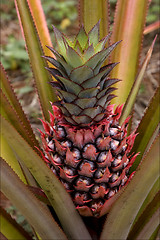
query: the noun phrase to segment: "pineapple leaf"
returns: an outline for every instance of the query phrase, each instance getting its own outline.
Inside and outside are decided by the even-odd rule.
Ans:
[[[77,98],[77,96],[73,94],[68,92],[69,91],[65,91],[61,89],[57,89],[57,91],[61,94],[59,95],[63,96],[64,99],[69,103],[73,101]]]
[[[95,104],[97,100],[96,97],[91,97],[93,98],[87,98],[77,99],[74,103],[76,104],[83,109],[85,108],[94,107]]]
[[[44,117],[49,120],[49,115],[48,110],[52,110],[51,109],[50,101],[54,102],[57,98],[53,91],[47,81],[51,80],[50,74],[46,71],[45,67],[47,67],[45,60],[40,56],[44,55],[41,45],[39,37],[37,33],[31,13],[28,4],[28,2],[24,0],[15,0],[17,11],[19,17],[20,23],[23,27],[23,31],[30,59],[30,62],[32,67],[33,73],[38,91],[39,95],[40,102],[42,109]]]
[[[53,52],[54,53],[56,57],[58,62],[63,66],[67,73],[69,75],[73,68],[74,67],[72,67],[67,63],[66,62],[63,57],[64,56],[62,56],[55,50],[51,47],[49,46],[46,47],[49,48],[51,52]]]
[[[27,167],[34,176],[36,180],[45,193],[53,207],[57,215],[61,222],[63,228],[65,232],[69,238],[78,240],[85,239],[91,239],[89,234],[84,224],[79,216],[69,195],[66,191],[63,186],[57,178],[52,172],[46,165],[43,160],[39,157],[27,143],[9,123],[2,117],[1,118],[2,129],[1,133],[12,147],[15,149],[16,153],[23,161]],[[20,192],[23,188],[19,188]],[[42,225],[46,227],[46,223]],[[15,197],[16,190],[14,194]],[[77,223],[75,227],[75,222]],[[55,235],[52,235],[52,239],[53,237]],[[37,208],[39,212],[39,208]],[[41,216],[43,217],[43,213]],[[25,204],[22,205],[25,206]]]
[[[145,236],[141,234],[144,234],[149,226],[149,229],[150,227],[150,225],[153,219],[154,215],[160,207],[160,200],[159,202],[160,196],[160,191],[158,191],[151,202],[148,204],[143,212],[137,220],[135,224],[133,226],[129,234],[128,238],[131,239],[136,239],[138,235]],[[150,229],[150,237],[151,234],[157,226],[158,225],[158,221],[156,225],[154,225],[154,228]],[[138,237],[138,239],[141,239],[141,237]],[[150,238],[148,237],[145,239],[149,239]],[[141,228],[138,227],[141,226]]]
[[[160,177],[159,177],[150,191],[142,205],[137,215],[133,224],[135,224],[135,223],[137,220],[141,215],[143,213],[147,206],[148,205],[152,202],[155,196],[155,194],[156,196],[159,190],[160,178]]]
[[[83,51],[88,41],[88,37],[83,26],[80,28],[80,30],[77,36],[76,37],[76,38],[78,41]]]
[[[90,35],[92,35],[95,43],[97,42],[97,38],[95,33],[95,36],[93,33],[95,32],[96,34],[98,30],[97,28],[99,24],[100,26],[100,34],[99,32],[100,39],[104,38],[108,33],[109,25],[109,5],[108,1],[90,0],[79,0],[79,7],[80,23],[85,25],[84,26],[87,33],[88,32],[90,31]],[[93,28],[94,24],[96,26]]]
[[[91,58],[91,55],[92,57],[95,53],[94,49],[93,44],[91,44],[84,53],[83,57],[86,62],[87,60],[88,62],[89,58]]]
[[[0,91],[1,103],[0,107],[0,111],[2,115],[3,116],[14,126],[21,135],[30,145],[34,150],[35,148],[35,142],[36,142],[36,146],[39,147],[39,146],[38,142],[37,142],[32,140],[32,136],[30,136],[30,134],[27,130],[16,111],[13,109],[8,100],[2,91],[1,89]]]
[[[1,157],[3,157],[7,163],[8,163],[18,176],[25,184],[27,183],[23,172],[19,163],[19,159],[18,157],[9,144],[6,138],[2,136],[1,137]]]
[[[61,32],[53,25],[53,28],[55,36],[56,41],[58,48],[59,53],[64,56],[65,59],[66,57],[66,51],[67,49],[66,44],[67,44]]]
[[[101,66],[105,60],[117,45],[117,44],[121,43],[119,42],[121,41],[117,42],[113,44],[107,48],[102,50],[102,51],[97,53],[88,60],[85,64],[87,66],[93,68],[91,69],[95,69],[94,72],[96,74],[98,73]]]
[[[137,96],[140,85],[143,79],[144,75],[145,72],[147,67],[152,54],[153,49],[157,36],[156,36],[152,43],[151,47],[149,49],[144,61],[142,65],[139,73],[134,83],[127,99],[124,106],[120,120],[120,123],[121,125],[130,113],[132,109]]]
[[[45,47],[47,45],[52,46],[52,44],[49,32],[47,25],[47,24],[44,13],[41,3],[39,0],[31,1],[33,0],[28,0],[28,4],[34,20],[34,24],[35,23],[42,46],[42,47],[44,50],[45,55],[46,55],[50,54],[49,50]],[[51,56],[54,57],[54,56],[55,55]]]
[[[80,107],[73,103],[74,104],[70,103],[63,103],[63,105],[68,111],[71,115],[79,115],[82,110]]]
[[[83,63],[83,61],[79,54],[72,48],[69,46],[68,46],[67,50],[66,59],[67,63],[68,63],[74,68],[76,68],[82,65]]]
[[[146,224],[139,234],[138,233],[137,239],[150,239],[151,236],[154,231],[156,230],[157,226],[159,226],[159,217],[160,207],[153,215],[151,218]]]
[[[0,216],[1,228],[1,232],[6,238],[7,239],[15,239],[28,240],[32,240],[31,236],[18,224],[17,224],[16,220],[14,220],[1,206],[0,209]],[[2,238],[1,238],[2,240],[4,239]]]
[[[96,85],[101,85],[101,81],[103,81],[102,78],[105,78],[110,72],[117,64],[118,63],[114,63],[112,64],[106,65],[103,70],[98,73],[98,74],[91,78],[86,80],[87,81],[84,81],[82,85],[84,89],[85,88],[92,88],[98,86]]]
[[[142,1],[136,0],[135,1],[129,0],[124,2],[124,0],[118,0],[117,2],[115,14],[115,19],[112,33],[111,42],[115,42],[120,40],[124,41],[117,47],[116,52],[111,53],[111,62],[120,62],[120,65],[115,69],[111,72],[111,77],[122,79],[123,81],[116,84],[117,90],[115,94],[119,97],[111,102],[117,104],[123,104],[126,100],[131,89],[139,68],[141,47],[143,38],[143,32],[145,24],[146,15],[149,3],[150,0],[140,0]]]
[[[160,90],[160,86],[155,93],[153,97],[150,102],[149,107],[147,108],[145,113],[137,129],[138,134],[139,133],[135,140],[134,146],[132,150],[134,152],[139,152],[140,150],[140,155],[138,156],[137,157],[130,170],[130,171],[134,171],[137,167],[139,164],[142,157],[146,150],[146,148],[152,137],[159,123],[159,113],[160,105],[159,100]]]
[[[99,40],[99,34],[100,36],[99,29],[100,21],[98,21],[98,23],[90,30],[88,34],[89,38],[89,45],[93,44],[93,48],[94,47],[98,44]]]
[[[98,91],[99,91],[99,88],[98,87],[95,87],[91,88],[86,88],[86,89],[81,91],[78,95],[79,98],[87,98],[88,96],[88,98],[96,96]]]
[[[81,112],[81,115],[86,115],[92,118],[93,120],[94,117],[100,113],[101,113],[101,109],[103,109],[99,106],[95,107],[92,107],[85,109]]]
[[[110,34],[109,34],[101,40],[97,45],[95,48],[95,53],[99,52],[104,48],[107,41],[110,36]]]
[[[79,84],[82,84],[85,80],[90,78],[93,77],[93,70],[87,66],[83,65],[83,66],[78,67],[72,70],[72,71],[69,77],[70,77],[71,80]]]
[[[4,107],[5,111],[6,111],[8,104],[8,108],[11,108],[9,109],[13,108],[23,124],[26,128],[29,135],[30,140],[28,141],[32,142],[32,146],[36,146],[39,147],[39,144],[37,140],[36,139],[30,124],[17,98],[9,80],[2,65],[0,63],[0,74],[1,84],[2,92],[7,96],[6,101],[8,101],[8,102],[6,106],[1,103],[1,107]],[[13,115],[16,113],[11,114]],[[12,112],[14,112],[13,109]],[[10,103],[10,107],[9,106]],[[9,112],[11,113],[11,111]]]
[[[25,185],[24,183],[20,181],[20,180],[14,172],[5,161],[1,158],[0,157],[1,167],[1,185],[2,191],[12,202],[24,215],[43,239],[49,239],[53,238],[58,239],[67,239],[66,237],[60,228],[59,228],[57,223],[55,222],[50,213],[37,199],[29,190]]]
[[[82,89],[82,87],[78,84],[66,78],[58,76],[59,80],[63,83],[67,91],[69,91],[69,92],[74,94],[77,95],[78,95],[78,94]]]
[[[42,56],[53,65],[63,74],[65,73],[65,69],[61,63],[57,61],[53,58],[49,56]],[[66,75],[65,76],[66,78]]]
[[[115,203],[110,212],[105,223],[100,239],[107,239],[105,240],[114,239],[127,239],[128,234],[140,207],[146,197],[156,181],[159,176],[159,158],[158,154],[159,146],[159,137],[157,137],[149,152],[148,152],[131,181],[129,185],[122,191],[122,193]],[[141,181],[138,180],[141,179]],[[121,221],[118,220],[121,219]]]

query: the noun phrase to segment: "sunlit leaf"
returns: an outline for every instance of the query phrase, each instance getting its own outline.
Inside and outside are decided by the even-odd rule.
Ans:
[[[1,188],[6,197],[10,199],[13,204],[21,211],[28,221],[35,229],[38,232],[42,239],[67,239],[52,217],[49,211],[40,202],[29,190],[20,180],[17,176],[5,161],[1,158],[0,157],[1,167]]]
[[[159,147],[159,136],[152,146],[150,150],[143,160],[137,171],[131,181],[125,189],[113,206],[110,212],[107,217],[100,239],[110,240],[111,239],[115,240],[120,239],[127,239],[130,229],[138,212],[140,207],[160,174],[159,169],[159,153],[158,155]]]
[[[79,0],[79,9],[80,23],[84,25],[86,32],[90,31],[96,23],[100,20],[100,39],[101,39],[108,35],[109,27],[108,6],[108,1],[104,0],[98,1],[100,0]]]
[[[77,211],[76,210],[74,205],[69,195],[66,191],[63,186],[58,179],[46,165],[38,155],[33,150],[27,143],[18,133],[6,120],[1,117],[2,131],[1,130],[2,135],[6,138],[8,142],[15,150],[17,154],[24,162],[27,167],[34,176],[40,186],[44,191],[55,211],[60,220],[64,230],[68,236],[72,239],[90,239],[89,234]],[[75,222],[77,223],[75,226]]]
[[[48,110],[52,110],[51,109],[50,101],[54,102],[57,98],[48,82],[52,80],[49,74],[45,68],[47,65],[46,61],[41,57],[44,55],[38,35],[30,12],[28,4],[26,0],[15,0],[17,11],[19,17],[20,23],[23,28],[23,32],[27,47],[28,53],[29,53],[30,61],[34,76],[36,83],[37,88],[41,106],[42,108],[43,114],[46,120],[48,119],[49,121],[49,115]]]
[[[160,105],[159,99],[160,93],[160,86],[156,91],[153,97],[150,102],[149,106],[146,111],[137,129],[138,134],[139,133],[135,140],[134,146],[132,150],[134,152],[140,152],[130,170],[130,171],[134,171],[137,167],[142,157],[149,142],[157,127],[159,123]]]
[[[26,128],[30,139],[27,141],[34,142],[30,145],[39,147],[39,144],[37,140],[36,139],[30,124],[17,98],[11,85],[11,83],[8,78],[2,65],[0,63],[0,81],[2,90],[6,96],[7,98],[7,99],[16,112],[18,116]],[[1,103],[2,107],[3,107],[2,101]],[[8,107],[9,109],[9,106]]]
[[[113,43],[122,39],[122,43],[117,47],[116,51],[112,53],[111,60],[113,62],[120,62],[118,67],[112,71],[111,76],[115,78],[122,79],[123,81],[117,83],[116,86],[118,89],[114,92],[118,97],[111,101],[116,104],[123,104],[126,100],[130,91],[137,74],[140,60],[140,56],[141,46],[146,15],[147,10],[148,6],[148,0],[118,0],[116,9],[115,14],[115,18],[112,35],[111,42]]]
[[[1,228],[0,230],[1,232],[6,238],[14,240],[20,239],[23,240],[32,240],[31,236],[19,225],[17,223],[1,206],[0,208],[0,218]]]
[[[153,49],[157,36],[156,36],[150,48],[149,49],[144,61],[142,65],[139,73],[134,83],[127,99],[124,106],[120,120],[120,124],[123,123],[126,118],[127,118],[131,111],[135,102],[136,98],[137,95],[140,87],[140,85],[142,81],[147,67],[152,54]]]

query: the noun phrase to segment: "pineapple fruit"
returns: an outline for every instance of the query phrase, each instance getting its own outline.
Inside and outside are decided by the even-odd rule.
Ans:
[[[102,66],[106,59],[119,42],[113,44],[107,48],[104,48],[109,35],[99,41],[99,23],[97,23],[87,35],[82,25],[74,41],[71,41],[54,27],[54,32],[58,48],[58,52],[52,48],[48,47],[54,54],[57,59],[47,56],[43,57],[52,64],[53,68],[48,68],[48,70],[57,81],[51,82],[52,87],[56,89],[59,100],[51,104],[54,114],[50,113],[50,123],[42,121],[45,132],[41,134],[44,151],[43,158],[53,172],[59,179],[70,194],[80,214],[84,216],[92,216],[99,217],[104,207],[106,207],[110,199],[124,186],[129,182],[130,177],[128,173],[137,155],[137,154],[131,156],[130,152],[133,146],[136,135],[134,131],[130,136],[127,136],[127,128],[129,116],[120,127],[119,120],[123,106],[118,106],[114,111],[110,101],[116,95],[110,94],[116,89],[111,86],[119,80],[117,79],[109,79],[109,72],[116,66],[116,63],[107,64],[106,66]]]

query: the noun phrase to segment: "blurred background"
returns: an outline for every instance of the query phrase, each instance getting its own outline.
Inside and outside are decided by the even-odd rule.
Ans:
[[[38,133],[37,128],[42,129],[41,124],[38,118],[41,117],[39,105],[36,92],[34,88],[34,81],[30,67],[28,55],[25,48],[25,43],[22,37],[13,0],[0,0],[0,17],[1,31],[0,38],[1,62],[6,70],[26,114],[27,114],[38,139]],[[79,27],[77,5],[79,0],[41,0],[54,48],[56,47],[52,29],[52,23],[54,25],[70,37],[74,36],[77,32]],[[152,57],[148,67],[135,104],[134,113],[135,125],[137,124],[142,115],[144,110],[158,85],[159,77],[160,62],[159,43],[159,35],[154,48]],[[32,232],[32,230],[24,218],[6,198],[1,195],[1,201],[0,205],[4,206],[7,210],[28,232]],[[160,11],[159,0],[152,0],[149,9],[147,17],[147,26],[158,21],[159,21],[159,13]],[[142,62],[144,57],[148,50],[155,36],[160,31],[157,29],[144,35],[144,40],[141,61]],[[111,31],[114,15],[115,7],[117,0],[110,0],[111,14],[110,12]]]

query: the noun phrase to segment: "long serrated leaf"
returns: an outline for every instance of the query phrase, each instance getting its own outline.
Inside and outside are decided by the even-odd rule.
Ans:
[[[19,163],[17,158],[13,151],[13,150],[6,139],[5,140],[4,136],[1,136],[1,149],[0,156],[5,159],[6,159],[6,161],[12,168],[23,182],[26,183],[26,180]]]
[[[115,93],[118,97],[112,101],[117,105],[123,104],[126,100],[131,89],[133,83],[137,74],[140,59],[141,45],[143,37],[143,32],[145,23],[147,8],[148,10],[148,0],[118,0],[117,3],[115,15],[115,18],[111,40],[111,42],[115,42],[121,40],[123,40],[121,44],[117,48],[115,52],[111,56],[111,62],[120,62],[120,64],[117,68],[112,71],[111,77],[122,79],[123,81],[116,84],[116,86],[118,89]]]
[[[156,91],[153,97],[150,102],[149,106],[146,111],[137,129],[138,134],[139,133],[135,140],[135,142],[132,151],[135,152],[140,152],[140,154],[136,159],[130,170],[130,171],[134,171],[137,167],[138,166],[141,159],[149,142],[157,127],[159,123],[160,104],[159,100],[160,92],[160,86]]]
[[[41,106],[43,113],[44,116],[46,120],[49,120],[49,115],[48,110],[51,110],[50,100],[51,101],[53,102],[57,100],[56,93],[55,95],[48,82],[52,80],[49,74],[46,70],[47,65],[45,61],[42,57],[44,55],[39,38],[37,31],[34,24],[30,10],[28,4],[26,0],[15,0],[17,12],[19,17],[20,23],[23,29],[23,31],[27,47],[34,76],[37,88]]]
[[[156,36],[153,41],[151,47],[149,49],[144,61],[142,65],[139,73],[135,81],[129,94],[124,106],[120,120],[120,124],[122,124],[126,118],[127,118],[131,111],[135,102],[136,97],[138,93],[140,86],[140,85],[142,81],[147,67],[152,54],[153,49],[157,36]]]
[[[143,240],[149,239],[151,235],[155,230],[159,224],[159,219],[160,207],[154,214],[150,220],[145,226],[143,229],[135,239],[138,240],[140,239]]]
[[[63,186],[57,178],[37,154],[33,150],[27,143],[9,123],[5,119],[1,117],[1,122],[3,126],[2,129],[2,136],[4,136],[12,147],[14,148],[16,152],[24,162],[27,167],[34,176],[37,181],[47,196],[61,222],[63,228],[66,233],[70,239],[75,239],[79,240],[84,239],[91,239],[89,234],[82,220],[77,212],[73,203],[69,195],[66,191]],[[75,224],[76,221],[76,226]]]
[[[92,29],[94,25],[96,25],[99,20],[100,20],[100,37],[101,39],[108,35],[109,27],[109,15],[108,11],[109,11],[108,1],[104,0],[101,1],[97,0],[79,0],[79,11],[80,23],[85,25],[84,26],[87,33],[88,32]],[[96,38],[97,36],[95,35],[94,37]],[[96,32],[96,29],[95,30]]]
[[[11,217],[1,206],[0,209],[0,218],[1,228],[1,232],[6,238],[14,240],[20,239],[23,240],[32,240],[31,236],[12,218]]]
[[[0,63],[0,81],[2,90],[5,94],[7,97],[7,99],[16,112],[18,116],[21,120],[23,124],[26,128],[29,135],[30,140],[28,140],[33,142],[32,146],[36,146],[39,147],[39,144],[37,140],[36,139],[30,124],[16,96],[10,82],[4,69],[2,65]]]
[[[158,224],[158,225],[151,235],[149,239],[150,240],[159,240],[160,232],[160,224]]]
[[[27,0],[30,8],[30,10],[32,14],[33,20],[34,18],[34,23],[35,23],[42,46],[42,47],[44,50],[45,55],[51,55],[51,54],[48,48],[46,48],[46,45],[51,46],[52,46],[52,44],[46,20],[45,15],[43,10],[42,5],[40,0]],[[54,56],[53,54],[52,58]]]
[[[134,224],[146,208],[147,206],[148,205],[152,202],[156,194],[158,193],[160,184],[160,178],[158,178],[154,185],[147,196],[140,209],[137,215],[133,224]]]
[[[2,115],[3,116],[12,124],[21,135],[32,147],[33,148],[35,148],[35,144],[32,140],[32,137],[30,137],[30,132],[29,134],[28,130],[21,121],[20,117],[18,115],[14,109],[12,107],[6,97],[3,93],[1,89],[0,91],[0,96],[1,100],[0,111]],[[38,143],[37,146],[38,148]]]
[[[67,239],[62,231],[52,217],[50,213],[40,202],[29,190],[25,185],[24,183],[20,181],[20,180],[14,172],[1,157],[0,161],[1,163],[1,188],[6,197],[10,199],[13,204],[20,210],[29,222],[35,229],[41,237],[43,239]]]
[[[108,216],[103,229],[100,239],[110,240],[111,239],[127,239],[128,234],[141,205],[159,176],[160,175],[159,170],[159,153],[158,155],[159,147],[159,136],[153,144],[150,150],[143,160],[137,171],[131,181],[127,186],[118,199],[113,206]]]
[[[153,217],[153,216],[155,213],[160,207],[160,200],[159,202],[160,196],[160,190],[155,196],[153,199],[147,206],[143,212],[137,220],[135,224],[133,226],[129,234],[128,239],[137,239],[138,234],[143,236],[142,233],[146,227]],[[153,232],[152,230],[151,234]],[[140,226],[142,227],[139,227]]]

